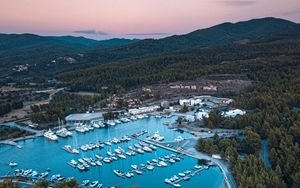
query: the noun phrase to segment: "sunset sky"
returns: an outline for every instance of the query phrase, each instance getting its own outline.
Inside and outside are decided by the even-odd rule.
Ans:
[[[33,33],[43,35],[68,35],[85,36],[90,38],[105,39],[115,37],[138,38],[158,38],[170,35],[187,33],[194,30],[211,26],[224,22],[234,22],[264,17],[277,17],[287,19],[299,23],[300,21],[300,0],[0,0],[0,33]]]

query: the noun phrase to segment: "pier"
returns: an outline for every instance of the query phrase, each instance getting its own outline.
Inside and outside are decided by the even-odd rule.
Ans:
[[[229,168],[227,164],[220,160],[213,158],[210,156],[206,154],[196,151],[194,147],[195,145],[195,139],[186,139],[182,141],[178,142],[174,141],[175,142],[165,142],[167,143],[161,142],[157,142],[150,140],[145,140],[138,138],[132,138],[139,141],[154,145],[155,146],[174,152],[188,156],[197,159],[202,160],[204,159],[212,162],[212,164],[218,166],[220,169],[224,177],[225,185],[228,188],[236,188],[237,186],[234,179],[232,174],[228,168]],[[172,144],[174,147],[175,143],[178,147],[177,149],[170,147],[166,146]],[[184,148],[186,147],[187,149]]]

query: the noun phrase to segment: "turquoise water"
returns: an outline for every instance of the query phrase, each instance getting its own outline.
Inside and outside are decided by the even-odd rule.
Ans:
[[[168,164],[168,168],[155,167],[153,171],[144,171],[142,176],[136,175],[130,179],[123,179],[116,176],[113,172],[115,168],[126,172],[132,164],[138,165],[152,159],[172,153],[170,151],[158,148],[155,152],[138,155],[131,157],[127,157],[125,161],[121,159],[108,164],[103,163],[103,167],[91,167],[89,171],[83,172],[73,168],[66,163],[72,159],[77,159],[83,157],[94,157],[96,153],[106,157],[106,152],[114,149],[116,145],[110,147],[106,146],[101,150],[97,150],[86,152],[81,152],[79,155],[71,154],[61,148],[67,144],[73,145],[73,138],[64,139],[60,138],[58,142],[53,142],[41,137],[19,142],[24,147],[21,149],[9,146],[0,145],[0,175],[4,175],[13,170],[7,165],[11,160],[19,164],[17,168],[24,169],[33,169],[39,172],[44,172],[48,167],[52,170],[50,175],[58,173],[65,177],[74,177],[81,182],[82,180],[87,179],[94,181],[97,180],[106,187],[110,185],[120,185],[124,187],[135,185],[142,187],[171,187],[164,183],[164,179],[170,177],[193,167],[197,164],[197,160],[190,157],[186,157],[182,160],[172,165]],[[127,123],[120,124],[114,127],[107,129],[100,129],[84,134],[73,132],[73,136],[76,136],[78,145],[97,142],[97,140],[104,141],[117,137],[119,138],[125,135],[133,134],[140,130],[148,130],[149,133],[153,133],[158,130],[161,135],[165,137],[165,141],[172,141],[179,135],[185,138],[192,137],[187,133],[181,133],[169,129],[161,122],[168,121],[175,121],[175,117],[167,119],[165,118],[160,119],[152,117],[151,118],[139,120]],[[196,176],[192,177],[190,181],[185,181],[180,183],[182,187],[207,187],[212,188],[217,187],[221,187],[223,182],[223,175],[217,167],[213,167],[208,170],[202,172]],[[127,150],[128,145],[132,145],[138,141],[133,140],[127,143],[122,143],[117,145]]]

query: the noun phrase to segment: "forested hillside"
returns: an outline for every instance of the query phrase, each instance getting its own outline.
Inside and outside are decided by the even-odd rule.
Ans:
[[[247,61],[255,62],[259,62],[257,66],[261,63],[286,56],[290,59],[294,59],[300,56],[300,41],[296,40],[276,40],[265,42],[265,41],[246,44],[233,44],[203,48],[199,48],[178,53],[173,53],[125,62],[119,62],[104,64],[83,70],[60,74],[58,77],[59,80],[63,81],[74,90],[84,90],[99,91],[103,86],[107,86],[112,89],[117,85],[123,88],[132,88],[144,85],[158,83],[164,83],[187,80],[193,80],[202,76],[214,73],[223,73],[227,74],[234,73],[241,73],[250,74],[252,70],[248,69],[252,64]]]
[[[41,74],[50,77],[60,72],[91,67],[95,65],[120,61],[132,61],[147,58],[154,56],[163,56],[163,54],[190,50],[197,48],[202,48],[220,45],[237,44],[246,44],[258,40],[270,40],[279,39],[296,38],[300,36],[300,25],[286,20],[271,18],[263,18],[243,22],[233,23],[225,23],[208,28],[199,30],[183,35],[177,35],[157,40],[151,39],[147,39],[139,41],[135,40],[114,39],[103,41],[95,41],[79,37],[73,37],[69,36],[61,37],[43,37],[29,34],[19,35],[0,35],[0,64],[1,62],[0,72],[2,78],[13,75],[12,79],[32,77],[34,75]],[[25,70],[18,71],[20,67],[26,66]]]

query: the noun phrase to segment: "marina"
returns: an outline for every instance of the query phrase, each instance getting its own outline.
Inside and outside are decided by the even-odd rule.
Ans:
[[[39,137],[18,142],[23,148],[19,149],[10,146],[0,145],[0,153],[3,159],[0,165],[0,175],[4,177],[8,172],[12,173],[17,169],[33,169],[38,172],[44,172],[50,169],[49,174],[46,178],[51,179],[52,175],[59,174],[64,178],[75,177],[83,187],[83,180],[89,180],[88,187],[92,185],[107,187],[110,185],[119,185],[126,187],[134,185],[141,187],[168,187],[164,180],[175,174],[183,172],[188,168],[192,168],[198,164],[198,160],[188,156],[182,155],[175,150],[173,151],[162,147],[161,143],[151,140],[146,137],[159,131],[159,135],[164,137],[164,141],[168,142],[173,141],[180,136],[185,139],[190,139],[192,135],[182,132],[178,132],[167,128],[163,123],[166,121],[174,122],[176,117],[152,117],[133,120],[125,123],[120,123],[109,128],[99,128],[84,134],[72,130],[72,137],[60,138],[54,142],[43,137]],[[218,167],[213,166],[197,175],[192,177],[189,181],[181,181],[176,183],[184,187],[190,187],[196,183],[204,187],[220,187],[224,181],[223,175]],[[83,152],[79,147],[88,145],[99,145],[94,148]],[[13,161],[19,165],[11,168],[8,164]],[[149,185],[148,181],[154,177],[158,180]],[[76,144],[79,152],[74,155],[71,151],[76,148]],[[69,151],[63,147],[68,146]],[[85,169],[88,164],[88,170]]]

